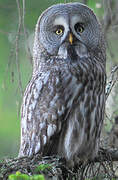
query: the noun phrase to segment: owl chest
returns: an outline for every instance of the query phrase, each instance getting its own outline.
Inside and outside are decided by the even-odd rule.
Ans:
[[[74,76],[69,78],[69,75],[67,78],[67,75],[65,80],[66,80],[63,84],[63,98],[65,101],[65,106],[67,109],[67,113],[65,117],[65,121],[66,121],[64,130],[62,133],[62,138],[61,142],[63,145],[63,151],[65,155],[69,159],[77,152],[78,152],[82,155],[87,154],[83,151],[87,148],[88,150],[88,154],[92,154],[93,149],[98,146],[94,144],[95,140],[95,138],[99,138],[100,130],[101,124],[102,126],[102,122],[104,111],[104,96],[101,87],[100,90],[97,86],[97,82],[95,80],[91,82],[89,81],[85,83],[85,82],[80,81],[75,77]],[[94,156],[94,151],[92,155],[93,156]],[[94,128],[98,127],[96,130]]]
[[[65,77],[64,78],[62,82],[62,87],[61,92],[62,90],[63,97],[65,104],[65,105],[67,109],[70,109],[77,105],[79,102],[80,101],[84,98],[85,88],[83,85],[83,83],[79,81],[78,80],[75,76],[71,76],[69,75]]]

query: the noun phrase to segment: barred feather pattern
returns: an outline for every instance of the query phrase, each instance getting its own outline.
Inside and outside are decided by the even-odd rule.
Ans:
[[[101,131],[104,117],[105,101],[105,95],[106,75],[105,66],[106,62],[105,43],[101,26],[93,12],[86,6],[79,3],[67,3],[65,4],[57,4],[47,9],[39,18],[36,27],[33,54],[33,72],[32,77],[25,91],[21,111],[21,142],[19,156],[30,156],[37,153],[44,155],[51,155],[55,154],[65,158],[68,163],[73,166],[78,158],[82,161],[90,160],[94,159],[98,152]],[[62,35],[56,35],[55,32],[56,28],[62,28]],[[79,32],[81,25],[85,26],[81,29],[83,32]],[[57,34],[61,32],[57,30]]]
[[[76,155],[80,157],[80,159],[93,159],[97,154],[99,146],[100,134],[102,126],[104,116],[105,94],[105,76],[104,65],[96,60],[95,58],[81,58],[77,61],[73,63],[69,61],[65,61],[64,59],[56,59],[56,57],[51,59],[47,60],[45,65],[41,64],[40,72],[34,75],[26,89],[24,96],[22,108],[21,135],[21,141],[20,156],[31,156],[31,155],[39,152],[44,155],[58,154],[65,158],[69,161],[74,159]]]

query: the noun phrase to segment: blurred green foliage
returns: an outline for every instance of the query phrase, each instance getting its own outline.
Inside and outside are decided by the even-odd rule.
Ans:
[[[51,169],[53,167],[49,164],[41,164],[35,168],[35,172],[37,173],[41,173],[39,172],[44,171],[48,169]]]
[[[18,11],[17,7],[16,0],[1,0],[0,3],[0,60],[0,158],[6,157],[12,157],[17,155],[19,147],[20,139],[20,120],[19,113],[20,107],[22,100],[21,94],[19,90],[19,80],[17,66],[15,56],[15,42],[18,25]],[[57,3],[61,3],[65,0],[34,0],[36,1],[30,0],[26,0],[25,24],[28,34],[28,38],[34,31],[36,22],[39,16],[42,12],[44,10],[51,5]],[[32,70],[30,62],[27,55],[26,47],[27,41],[24,37],[23,29],[20,35],[18,60],[20,65],[21,78],[23,87],[23,91],[27,83],[30,79]],[[103,14],[103,9],[100,5],[101,0],[89,0],[88,5],[90,7],[95,11],[97,15],[102,16]],[[81,0],[74,0],[70,2],[76,1],[81,2]],[[22,8],[22,1],[18,1],[20,2]],[[96,2],[97,4],[98,7],[96,7]]]
[[[8,180],[45,180],[45,179],[43,175],[39,175],[29,176],[25,174],[19,173],[21,172],[16,172],[16,174],[12,174],[10,175]]]

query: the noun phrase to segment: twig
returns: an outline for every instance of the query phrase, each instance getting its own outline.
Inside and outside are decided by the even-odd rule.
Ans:
[[[4,31],[0,29],[0,33],[7,35],[10,33],[5,31]]]
[[[19,35],[21,31],[22,25],[22,17],[20,5],[19,0],[16,0],[18,11],[19,21],[18,25],[18,29],[16,37],[16,44],[15,42],[16,46],[16,63],[18,74],[18,78],[20,91],[22,96],[23,96],[23,91],[21,78],[21,74],[19,61],[18,57],[19,53],[19,42],[20,36]]]
[[[40,173],[46,175],[46,177],[61,177],[62,180],[66,177],[70,178],[71,177],[75,180],[81,180],[86,178],[84,177],[91,178],[95,176],[95,173],[98,177],[101,170],[103,174],[108,174],[109,177],[113,177],[115,176],[114,174],[113,165],[112,161],[117,161],[118,159],[118,149],[100,149],[98,156],[95,160],[91,162],[87,162],[87,164],[83,164],[83,166],[81,162],[76,168],[76,172],[75,169],[69,170],[64,163],[64,161],[58,157],[56,156],[42,157],[38,154],[35,155],[31,157],[14,158],[14,159],[7,160],[1,163],[0,164],[0,178],[4,177],[4,179],[8,177],[10,175],[8,174],[14,173],[17,171],[31,175],[36,174],[36,167],[40,165],[41,164],[49,164],[51,168],[48,172],[48,170],[45,172],[41,170],[37,173]],[[100,167],[99,165],[100,163]]]
[[[26,13],[25,6],[25,0],[22,1],[23,5],[23,14],[22,18],[23,24],[23,28],[26,41],[28,38],[27,32],[25,26],[25,11]],[[28,57],[29,61],[30,60],[31,65],[33,65],[32,58],[33,60],[30,49],[29,44],[27,44],[28,54],[29,59]]]
[[[105,13],[104,18],[104,27],[105,35],[108,31],[108,30],[110,27],[112,23],[112,12],[111,7],[112,3],[111,0],[105,0],[103,1],[104,5],[104,13],[105,11],[104,15]]]
[[[112,89],[118,80],[118,75],[115,79],[115,73],[118,72],[118,65],[116,66],[112,69],[111,74],[109,80],[109,81],[106,86],[106,101]]]

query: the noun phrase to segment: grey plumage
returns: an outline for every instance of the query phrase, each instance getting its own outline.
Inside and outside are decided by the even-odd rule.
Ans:
[[[104,116],[105,98],[105,85],[106,81],[105,66],[106,57],[105,50],[105,44],[101,26],[98,21],[92,10],[80,3],[69,3],[65,4],[57,4],[47,9],[40,17],[37,23],[36,27],[34,44],[33,55],[34,64],[32,78],[26,89],[23,100],[21,115],[21,143],[19,156],[31,156],[32,154],[39,153],[46,155],[58,154],[66,158],[67,161],[75,163],[74,162],[77,156],[82,160],[93,159],[97,154],[99,146],[100,135]]]

